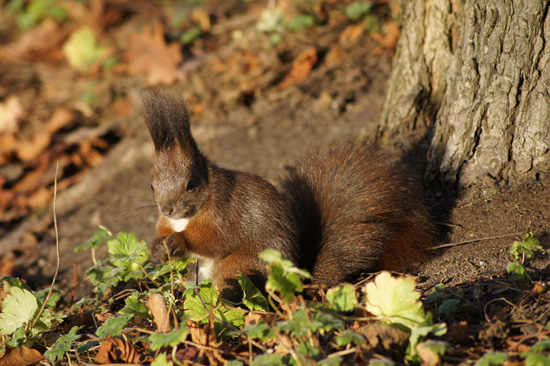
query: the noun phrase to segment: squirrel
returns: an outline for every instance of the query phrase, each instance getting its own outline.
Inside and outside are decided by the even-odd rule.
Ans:
[[[143,116],[154,144],[155,152],[151,186],[159,212],[157,227],[158,238],[149,244],[152,261],[167,261],[169,257],[197,257],[198,281],[210,278],[223,298],[238,302],[242,294],[236,276],[239,272],[247,275],[259,289],[263,289],[268,275],[266,264],[257,257],[266,248],[277,249],[287,259],[310,271],[313,283],[325,286],[356,280],[361,274],[382,270],[399,270],[424,257],[426,247],[433,243],[434,227],[419,188],[401,165],[392,163],[386,154],[368,141],[334,143],[324,150],[315,150],[288,172],[279,191],[265,179],[253,174],[225,169],[217,166],[201,153],[191,133],[189,117],[184,99],[162,89],[147,89],[143,95]]]

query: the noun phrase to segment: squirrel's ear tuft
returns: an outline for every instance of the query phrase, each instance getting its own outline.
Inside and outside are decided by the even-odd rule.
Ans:
[[[151,135],[156,151],[166,150],[178,144],[184,147],[195,144],[190,132],[190,123],[186,104],[182,96],[178,93],[161,88],[146,88],[142,93],[143,107],[143,117]]]

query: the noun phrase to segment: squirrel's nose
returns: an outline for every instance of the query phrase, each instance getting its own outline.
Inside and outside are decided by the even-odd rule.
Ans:
[[[162,214],[166,216],[170,216],[173,212],[173,207],[169,206],[167,207],[162,207],[161,210]]]

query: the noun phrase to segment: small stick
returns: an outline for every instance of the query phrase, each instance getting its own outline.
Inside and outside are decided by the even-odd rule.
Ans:
[[[429,250],[435,250],[450,247],[466,244],[480,241],[494,239],[513,236],[520,235],[524,233],[522,232],[518,232],[516,233],[504,234],[500,235],[485,237],[467,240],[459,242],[444,244],[427,248]]]
[[[53,290],[59,270],[60,266],[59,238],[56,214],[56,208],[57,186],[57,179],[59,168],[59,160],[57,160],[55,175],[54,184],[53,210],[53,218],[55,234],[56,242],[56,260],[57,258],[56,268],[52,282],[48,293],[45,299],[39,312],[33,322],[31,328],[33,328],[43,312],[45,307],[48,302]]]

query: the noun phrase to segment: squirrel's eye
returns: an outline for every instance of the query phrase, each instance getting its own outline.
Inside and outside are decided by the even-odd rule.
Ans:
[[[194,181],[192,180],[190,180],[187,185],[186,191],[190,191],[196,187],[194,186],[196,186]]]
[[[150,186],[150,187],[153,192],[155,191],[153,185]]]

